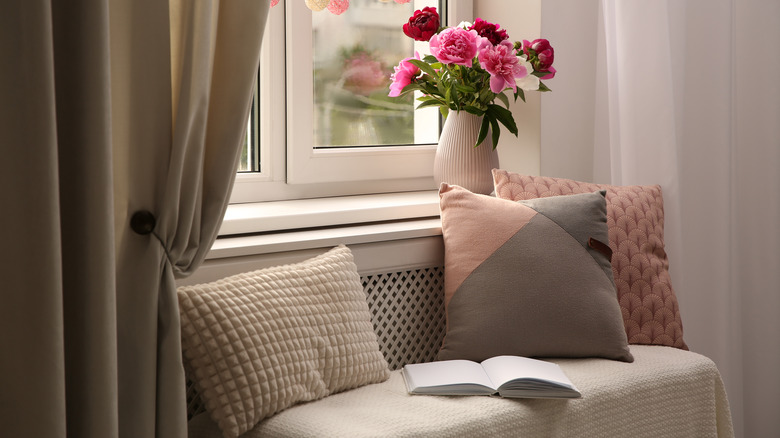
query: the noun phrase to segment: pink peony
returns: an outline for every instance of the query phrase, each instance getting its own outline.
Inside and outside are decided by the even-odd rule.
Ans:
[[[471,67],[473,58],[477,55],[479,49],[486,44],[490,45],[489,41],[479,36],[475,30],[468,30],[458,27],[444,29],[441,33],[434,35],[430,40],[430,49],[432,54],[441,62],[445,64],[456,64]]]
[[[405,87],[411,83],[413,78],[419,74],[420,68],[407,61],[411,59],[420,59],[419,55],[416,51],[415,57],[406,58],[399,63],[398,66],[394,67],[394,72],[391,76],[392,82],[390,86],[390,92],[387,96],[394,97],[398,97],[401,93],[404,87]]]
[[[363,52],[358,52],[346,61],[343,70],[344,88],[354,93],[368,96],[374,90],[383,87],[386,82],[387,78],[386,74],[381,63],[375,59],[370,54]]]
[[[488,45],[483,47],[479,53],[479,60],[481,67],[491,74],[490,85],[491,91],[498,94],[508,87],[516,92],[516,78],[523,78],[529,74],[527,68],[520,64],[512,43],[504,39],[496,46]]]
[[[409,3],[412,0],[395,0],[396,3],[401,4]]]
[[[482,18],[477,18],[473,25],[468,30],[474,30],[482,37],[487,38],[494,46],[509,38],[505,29],[499,29],[500,25],[491,23],[481,19]]]

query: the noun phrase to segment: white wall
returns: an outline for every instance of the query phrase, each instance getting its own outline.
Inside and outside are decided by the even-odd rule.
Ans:
[[[498,147],[499,162],[500,168],[520,173],[535,175],[540,175],[540,168],[541,114],[540,109],[542,100],[547,97],[535,92],[528,92],[524,104],[520,99],[510,107],[514,115],[518,127],[519,135],[515,137],[503,129]],[[541,37],[541,20],[542,0],[474,0],[474,19],[478,17],[489,22],[497,23],[507,31],[511,41],[531,40]]]
[[[596,96],[597,64],[598,18],[599,0],[545,0],[541,12],[541,30],[543,37],[549,39],[555,50],[555,66],[558,72],[548,85],[553,91],[543,97],[541,109],[541,157],[540,171],[543,176],[563,177],[583,181],[605,183],[604,177],[595,178],[594,160],[595,114],[592,110]]]

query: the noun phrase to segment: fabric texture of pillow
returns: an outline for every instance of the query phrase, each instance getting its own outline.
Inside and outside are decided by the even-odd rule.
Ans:
[[[498,355],[516,355],[534,357],[600,357],[631,362],[633,358],[629,350],[617,300],[607,245],[606,204],[602,193],[593,193],[523,202],[515,202],[472,193],[463,188],[443,183],[440,189],[440,205],[445,252],[445,305],[447,328],[438,359],[465,359],[479,361]]]
[[[250,429],[263,419],[297,403],[319,399],[334,393],[385,380],[389,377],[388,364],[380,352],[363,289],[351,251],[342,244],[321,255],[300,263],[264,269],[232,276],[212,283],[179,287],[178,294],[181,315],[182,349],[192,378],[210,415],[219,426],[225,437],[235,437]]]
[[[609,232],[609,246],[613,252],[612,269],[629,344],[664,345],[688,350],[683,338],[683,328],[677,299],[672,287],[667,256],[664,249],[664,216],[661,186],[618,186],[580,182],[569,179],[522,175],[498,169],[493,171],[496,196],[505,199],[517,201],[606,190],[607,221]]]

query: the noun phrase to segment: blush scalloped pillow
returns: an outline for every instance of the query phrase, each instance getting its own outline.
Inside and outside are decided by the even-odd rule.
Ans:
[[[513,355],[533,357],[600,357],[630,362],[634,360],[629,350],[616,295],[607,245],[606,208],[603,194],[598,192],[557,198],[515,202],[473,193],[461,187],[442,183],[439,194],[445,254],[445,290],[446,332],[438,358],[442,360],[461,359],[480,361],[497,355]]]
[[[334,393],[385,380],[389,377],[388,365],[380,351],[365,295],[351,251],[345,246],[341,245],[323,254],[300,263],[274,267],[236,275],[212,283],[179,287],[178,294],[181,316],[183,353],[191,371],[190,376],[199,392],[211,417],[219,426],[225,437],[236,437],[252,428],[263,419],[297,403],[319,399]]]
[[[660,186],[619,186],[581,182],[570,179],[523,175],[503,170],[493,169],[496,197],[516,201],[605,190],[606,194],[609,244],[613,254],[611,263],[626,332],[630,344],[660,345],[688,349],[683,339],[683,327],[676,296],[673,290],[668,269],[669,265],[664,248],[664,221],[663,200]]]

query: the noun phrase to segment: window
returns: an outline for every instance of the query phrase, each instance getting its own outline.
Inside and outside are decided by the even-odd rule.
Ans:
[[[312,13],[301,0],[288,0],[271,9],[265,35],[254,108],[248,122],[247,137],[232,199],[233,203],[435,189],[431,176],[433,159],[440,126],[438,111],[434,108],[416,111],[412,99],[405,102],[387,98],[389,75],[394,65],[417,50],[427,50],[427,43],[416,43],[402,33],[401,27],[416,9],[434,5],[450,23],[471,18],[471,0],[414,0],[406,4],[376,0],[352,0],[348,11],[338,17],[326,11]]]
[[[260,152],[258,147],[259,143],[257,137],[258,133],[259,113],[259,104],[257,90],[256,86],[249,117],[247,121],[247,127],[238,167],[238,172],[260,172]]]

